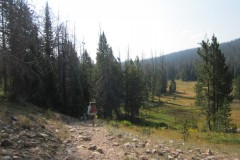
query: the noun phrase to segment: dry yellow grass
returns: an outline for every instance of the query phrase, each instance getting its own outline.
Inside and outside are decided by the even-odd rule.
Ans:
[[[162,110],[163,112],[156,113],[157,111],[151,113],[148,109],[148,113],[155,117],[160,119],[154,119],[155,121],[162,120],[165,115],[170,116],[177,118],[177,121],[181,120],[181,118],[190,118],[192,117],[198,120],[197,121],[198,129],[190,130],[190,137],[188,141],[189,144],[198,144],[202,146],[208,146],[224,152],[228,153],[232,155],[237,155],[240,141],[239,134],[223,133],[201,132],[205,127],[205,116],[201,114],[200,115],[201,111],[200,107],[195,106],[195,93],[194,89],[196,82],[185,82],[177,80],[176,82],[177,86],[177,92],[172,96],[161,96],[160,98],[163,103],[159,108],[160,112]],[[169,130],[153,129],[152,135],[156,135],[158,137],[162,137],[174,139],[178,140],[182,140],[181,130]],[[238,103],[234,102],[231,104],[232,108],[232,116],[231,114],[232,123],[236,124],[239,129],[240,127],[240,107]],[[156,102],[159,100],[156,96]],[[167,119],[168,121],[171,117]]]
[[[162,99],[160,100],[167,103],[176,105],[185,107],[188,106],[194,106],[195,101],[194,97],[195,99],[194,85],[195,87],[196,82],[185,82],[178,80],[176,80],[176,86],[177,86],[176,90],[176,94],[173,96],[163,96],[159,99]]]
[[[181,106],[181,108],[188,109],[192,108],[191,109],[195,108],[197,110],[201,109],[195,106],[195,94],[196,96],[194,89],[196,82],[185,82],[178,80],[176,80],[177,87],[176,91],[177,91],[175,98],[173,97],[167,96],[161,97],[161,100],[165,102],[169,102],[170,104],[174,104],[178,106]],[[238,102],[233,102],[231,105],[232,109],[231,116],[232,122],[238,126],[239,129],[240,125],[240,106]],[[203,121],[203,118],[202,119]]]
[[[238,126],[239,129],[240,127],[240,107],[238,103],[233,102],[232,105],[231,103],[232,109],[231,116],[232,122]]]
[[[194,88],[196,83],[195,81],[189,82],[185,82],[180,80],[176,80],[176,84],[177,86],[176,90],[178,93],[182,93],[187,97],[195,97],[195,95]]]

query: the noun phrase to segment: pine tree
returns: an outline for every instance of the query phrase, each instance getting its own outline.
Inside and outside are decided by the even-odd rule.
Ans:
[[[174,79],[171,79],[169,87],[169,93],[172,94],[176,91],[176,83]]]
[[[157,91],[156,87],[157,79],[158,81],[159,83],[160,78],[161,77],[157,77],[159,78],[158,80],[157,78],[156,65],[156,57],[153,58],[153,55],[151,61],[152,61],[151,68],[151,76],[149,77],[151,77],[150,81],[151,79],[150,85],[151,83],[151,89],[150,87],[151,91],[150,89],[151,93],[151,101],[154,102],[155,96]]]
[[[53,36],[52,25],[50,13],[50,9],[48,5],[48,1],[46,4],[45,10],[44,25],[44,47],[45,53],[48,57],[49,58],[54,58],[53,51]]]
[[[56,103],[58,98],[56,92],[57,94],[57,88],[56,84],[57,80],[56,74],[57,70],[56,65],[56,59],[53,50],[54,46],[53,45],[53,35],[51,18],[50,13],[50,9],[48,5],[48,3],[46,3],[45,11],[44,24],[44,30],[43,41],[44,53],[43,58],[44,56],[44,73],[42,78],[43,80],[43,92],[42,98],[44,102],[45,100],[46,105],[51,106],[53,105],[54,106],[58,104]]]
[[[7,33],[5,29],[6,27],[6,16],[4,11],[6,10],[7,6],[6,7],[7,3],[6,0],[2,0],[4,1],[1,1],[1,9],[0,7],[1,14],[1,21],[0,25],[1,31],[0,30],[1,36],[1,43],[2,41],[0,48],[1,55],[0,57],[2,66],[1,67],[1,71],[0,71],[3,75],[0,77],[3,78],[3,84],[4,94],[7,98],[8,86],[8,77],[7,64],[8,64],[7,60],[8,52],[7,54],[6,39],[6,33]]]
[[[84,50],[83,54],[81,56],[80,66],[81,74],[81,78],[83,89],[84,94],[85,98],[84,99],[88,102],[90,102],[91,98],[92,98],[96,95],[93,94],[94,91],[93,90],[94,85],[93,82],[93,73],[94,65],[91,58],[88,53],[87,50]],[[88,105],[87,103],[86,105]]]
[[[6,2],[5,10],[5,22],[6,26],[5,28],[9,34],[5,38],[5,40],[8,52],[8,58],[7,62],[9,67],[8,71],[9,93],[9,97],[11,100],[20,102],[31,101],[33,96],[35,96],[38,91],[40,83],[40,72],[38,60],[39,52],[38,29],[37,25],[34,22],[34,17],[33,13],[26,2],[22,0],[16,1],[11,1]]]
[[[100,34],[98,48],[97,56],[96,60],[97,60],[95,69],[96,95],[96,100],[99,107],[98,112],[98,114],[104,118],[112,119],[113,117],[113,112],[116,111],[119,106],[119,101],[120,97],[119,92],[121,85],[118,85],[119,80],[115,77],[115,74],[118,75],[122,74],[121,73],[121,69],[120,69],[117,61],[113,55],[113,53],[112,48],[108,45],[104,32]]]
[[[139,110],[144,99],[144,91],[145,87],[143,77],[143,72],[138,58],[135,58],[137,59],[133,62],[132,60],[125,62],[124,73],[124,81],[125,99],[125,111],[130,117],[133,121],[139,114]]]
[[[161,64],[160,68],[160,72],[161,86],[161,93],[166,93],[167,87],[167,72],[166,71],[164,58],[162,55],[160,62],[160,66]]]
[[[224,55],[219,48],[219,43],[217,42],[217,38],[213,35],[211,44],[208,39],[206,42],[202,40],[201,47],[198,51],[199,57],[200,55],[201,60],[198,64],[198,81],[196,85],[196,104],[201,106],[206,116],[207,123],[209,130],[222,131],[227,131],[230,124],[225,122],[229,122],[230,114],[231,109],[229,104],[232,100],[231,92],[232,90],[232,75],[231,77],[227,64],[226,66]],[[223,117],[221,116],[225,117],[224,123],[219,117]]]

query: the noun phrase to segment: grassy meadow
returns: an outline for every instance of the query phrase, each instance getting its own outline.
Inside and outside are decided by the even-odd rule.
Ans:
[[[195,145],[199,145],[211,147],[218,150],[231,154],[237,154],[237,156],[240,156],[239,150],[240,146],[240,133],[226,133],[206,132],[205,118],[201,111],[199,107],[195,106],[195,96],[194,87],[196,82],[190,82],[176,81],[177,85],[176,93],[173,95],[167,95],[161,96],[159,102],[159,97],[155,97],[154,102],[146,102],[140,111],[140,118],[144,118],[143,122],[137,125],[132,125],[125,121],[121,122],[114,122],[113,125],[125,130],[131,131],[134,134],[140,134],[147,135],[153,137],[163,137],[167,139],[172,139],[178,141],[183,141],[183,126],[184,120],[189,120],[193,127],[188,130],[189,136],[188,134],[187,143]],[[232,113],[231,118],[233,123],[240,129],[240,106],[236,101],[231,104],[232,108]]]
[[[164,95],[160,97],[160,101],[159,102],[159,97],[155,97],[155,101],[153,102],[149,102],[149,104],[145,104],[145,106],[141,109],[141,113],[140,115],[145,118],[146,121],[156,123],[165,124],[170,128],[179,130],[182,126],[182,122],[186,119],[193,121],[196,125],[199,131],[200,130],[204,130],[205,120],[205,118],[201,111],[200,107],[196,106],[195,105],[195,94],[194,90],[195,84],[197,82],[190,82],[176,81],[177,85],[176,93],[173,95]],[[238,103],[234,101],[231,105],[232,109],[231,120],[232,118],[232,123],[236,124],[240,129],[240,107]]]

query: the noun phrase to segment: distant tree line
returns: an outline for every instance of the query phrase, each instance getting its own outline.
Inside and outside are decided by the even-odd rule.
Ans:
[[[161,60],[164,59],[164,65],[166,69],[167,75],[168,80],[173,79],[180,79],[184,81],[197,81],[196,60],[201,58],[199,56],[197,53],[197,48],[193,48],[195,49],[190,49],[177,52],[157,57],[154,58],[156,63],[157,64],[161,63]],[[240,75],[240,63],[239,65],[240,59],[240,39],[237,39],[232,41],[220,44],[219,48],[222,50],[226,59],[226,64],[229,65],[229,69],[231,74],[235,78]],[[143,61],[143,63],[145,67],[149,67],[149,65],[153,65],[152,60],[151,58]]]

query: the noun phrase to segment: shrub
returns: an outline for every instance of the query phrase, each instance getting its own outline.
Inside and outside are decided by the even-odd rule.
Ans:
[[[32,123],[30,119],[28,117],[24,116],[22,116],[22,115],[18,117],[20,125],[23,129],[30,129],[32,127]]]
[[[47,109],[45,114],[47,119],[53,118],[54,116],[54,112],[49,108]]]
[[[189,135],[189,131],[190,125],[189,124],[189,120],[185,119],[183,121],[183,125],[182,132],[183,140],[186,141],[188,139]]]
[[[115,121],[110,121],[110,125],[117,128],[119,127],[119,122]]]
[[[124,126],[128,127],[132,126],[132,123],[126,120],[119,122]]]

